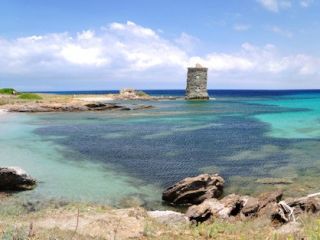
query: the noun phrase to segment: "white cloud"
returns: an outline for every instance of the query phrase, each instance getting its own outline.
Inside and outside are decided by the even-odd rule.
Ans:
[[[175,39],[175,43],[181,48],[185,50],[187,52],[192,52],[196,46],[197,44],[201,42],[199,39],[184,32],[182,32],[179,37]]]
[[[285,30],[277,26],[273,26],[271,29],[271,31],[284,37],[291,38],[293,37],[293,33],[287,30]]]
[[[287,9],[291,7],[292,5],[291,1],[289,0],[257,0],[264,8],[270,11],[274,12],[278,12],[283,9]]]
[[[305,8],[307,8],[315,1],[313,0],[300,0],[300,5]]]
[[[171,88],[184,87],[185,81],[186,68],[199,63],[209,68],[210,74],[209,78],[213,79],[214,86],[228,87],[236,88],[246,83],[252,87],[263,87],[266,82],[275,86],[281,82],[286,87],[297,86],[299,78],[309,79],[310,84],[317,84],[320,73],[320,57],[302,54],[284,55],[275,45],[256,46],[246,42],[236,52],[208,52],[201,55],[194,54],[188,50],[201,42],[186,33],[181,34],[180,38],[171,40],[165,38],[154,30],[136,24],[132,22],[125,23],[113,23],[99,31],[87,30],[76,34],[64,33],[47,34],[40,36],[30,36],[14,39],[0,38],[0,84],[2,79],[8,79],[6,83],[24,84],[33,89],[37,86],[60,86],[64,89],[69,83],[69,88],[79,88],[77,84],[84,84],[83,88],[92,89],[92,86],[111,88],[125,87],[129,85],[141,88],[154,87]],[[250,79],[256,80],[252,83]]]
[[[250,29],[251,27],[251,25],[245,24],[235,24],[233,27],[234,30],[237,31],[241,31],[239,32],[243,31],[246,31]]]

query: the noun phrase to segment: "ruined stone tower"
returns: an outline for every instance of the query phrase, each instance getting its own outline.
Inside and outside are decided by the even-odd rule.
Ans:
[[[194,67],[188,68],[187,82],[186,95],[186,99],[190,100],[194,99],[205,100],[209,99],[207,88],[207,76],[208,68],[203,68],[200,64],[196,64],[196,66]]]

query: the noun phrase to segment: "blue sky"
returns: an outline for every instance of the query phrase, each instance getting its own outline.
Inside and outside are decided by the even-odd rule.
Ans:
[[[77,0],[2,0],[0,6],[0,87],[10,86],[23,90],[117,89],[124,87],[131,87],[143,89],[181,89],[185,88],[186,68],[199,62],[209,68],[209,88],[224,89],[275,89],[320,88],[320,48],[318,42],[320,35],[320,0],[206,0],[200,1],[165,0],[159,1],[135,0],[109,1],[97,0],[83,1]]]

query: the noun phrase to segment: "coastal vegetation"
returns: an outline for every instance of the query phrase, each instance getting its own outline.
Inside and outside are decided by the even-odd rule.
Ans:
[[[8,97],[12,96],[11,97],[10,99],[16,99],[14,98],[25,100],[41,100],[42,98],[39,94],[31,93],[29,93],[19,92],[12,88],[3,88],[1,89],[0,90],[0,95],[4,95]]]
[[[40,95],[32,93],[22,93],[21,94],[20,93],[18,97],[19,99],[28,100],[41,100],[42,98]]]
[[[223,240],[262,239],[278,240],[293,239],[320,239],[320,217],[303,215],[296,221],[299,226],[299,230],[292,228],[294,231],[288,233],[275,228],[269,224],[263,219],[258,219],[240,222],[225,221],[217,219],[213,219],[209,222],[198,224],[170,224],[163,222],[159,222],[147,216],[147,211],[141,208],[115,209],[111,207],[97,204],[44,201],[40,202],[34,201],[22,201],[14,197],[2,196],[0,204],[0,222],[1,226],[0,237],[2,239],[36,240],[37,239],[75,239],[79,240],[86,239],[131,239],[154,240],[158,239],[167,240],[198,240],[219,239]]]
[[[0,89],[0,94],[5,94],[12,95],[16,93],[16,91],[12,88],[4,88]]]

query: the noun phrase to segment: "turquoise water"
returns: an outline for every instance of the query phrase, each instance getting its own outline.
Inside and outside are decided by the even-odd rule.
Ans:
[[[279,114],[264,114],[256,116],[259,120],[269,123],[272,127],[272,131],[268,133],[271,136],[283,138],[319,138],[320,134],[320,95],[307,95],[297,95],[293,98],[287,99],[285,98],[281,100],[270,100],[256,101],[252,103],[273,105],[281,107],[289,108],[293,109],[300,109],[300,111],[292,112],[286,112]]]
[[[20,194],[23,197],[38,199],[58,199],[78,201],[91,201],[117,205],[129,199],[139,199],[147,205],[161,204],[161,190],[182,178],[205,172],[219,172],[227,181],[226,192],[250,193],[254,194],[267,189],[282,188],[290,195],[319,191],[320,149],[320,92],[304,93],[223,92],[212,95],[217,99],[205,102],[189,102],[182,100],[150,102],[143,103],[155,105],[155,109],[142,111],[120,112],[33,114],[12,114],[0,115],[1,132],[0,139],[0,164],[6,166],[21,166],[40,181],[36,190]],[[294,184],[272,186],[259,184],[256,180],[269,177],[291,179]]]

